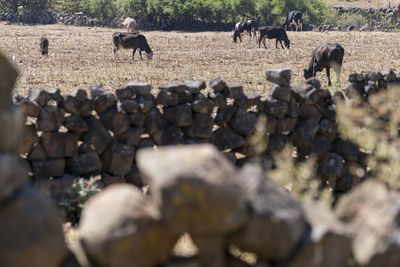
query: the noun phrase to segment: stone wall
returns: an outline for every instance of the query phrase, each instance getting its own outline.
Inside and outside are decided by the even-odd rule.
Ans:
[[[160,85],[157,94],[153,95],[151,85],[132,81],[113,93],[107,93],[99,86],[91,86],[89,96],[86,90],[78,89],[71,95],[61,95],[59,90],[50,92],[35,88],[29,88],[27,97],[16,96],[13,101],[26,116],[26,133],[19,152],[27,161],[31,169],[30,173],[35,180],[62,177],[67,174],[77,177],[101,175],[104,185],[116,182],[129,182],[139,186],[142,184],[136,165],[136,152],[145,147],[157,147],[170,145],[212,143],[234,163],[239,166],[251,161],[260,160],[265,169],[273,168],[272,154],[282,150],[288,143],[297,147],[297,159],[301,160],[311,155],[317,155],[319,174],[324,178],[329,179],[337,192],[345,192],[363,178],[352,176],[348,170],[349,166],[364,168],[365,155],[361,153],[356,145],[339,137],[336,127],[336,115],[334,99],[327,90],[322,90],[319,81],[312,79],[295,86],[290,85],[291,73],[289,69],[266,71],[266,79],[271,82],[271,95],[263,96],[253,93],[244,93],[242,84],[235,83],[227,83],[219,79],[210,81],[208,93],[205,93],[206,83],[202,81],[189,81]],[[262,123],[257,124],[260,117],[267,119],[264,127],[260,129]]]

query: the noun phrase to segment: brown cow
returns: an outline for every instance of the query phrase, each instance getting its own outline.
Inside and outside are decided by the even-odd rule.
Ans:
[[[338,78],[340,84],[340,77],[344,54],[344,48],[340,44],[336,43],[329,43],[315,48],[312,54],[312,58],[307,69],[304,69],[304,78],[307,79],[316,76],[316,73],[326,69],[326,73],[328,78],[328,85],[330,86],[332,85],[330,77],[330,68],[333,68]]]
[[[282,41],[284,41],[285,47],[289,49],[290,47],[290,40],[289,40],[285,30],[281,27],[271,26],[261,26],[259,29],[259,38],[258,43],[260,49],[261,43],[262,41],[264,46],[266,49],[265,38],[272,39],[276,39],[276,47],[278,50],[278,40],[280,43],[282,48],[284,49],[284,47],[282,43]]]
[[[137,49],[139,49],[139,53],[142,60],[143,59],[141,51],[145,51],[149,60],[151,60],[153,56],[153,52],[148,43],[144,35],[140,34],[123,33],[117,32],[113,34],[114,52],[114,56],[116,56],[116,53],[119,49],[121,47],[125,49],[133,49],[132,59],[133,59]]]
[[[41,54],[44,55],[48,55],[48,53],[49,41],[47,37],[42,37],[40,40],[40,45],[39,43]]]

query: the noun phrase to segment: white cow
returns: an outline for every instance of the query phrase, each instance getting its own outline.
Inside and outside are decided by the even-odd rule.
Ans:
[[[138,32],[137,28],[137,24],[135,19],[128,17],[127,17],[122,24],[124,28],[126,28],[128,33],[134,33]]]

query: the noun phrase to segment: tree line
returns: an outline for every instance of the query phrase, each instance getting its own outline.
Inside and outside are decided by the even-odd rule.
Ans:
[[[300,10],[306,12],[305,20],[311,23],[319,23],[323,21],[327,10],[324,0],[2,0],[0,3],[0,13],[7,14],[15,14],[20,21],[30,23],[35,23],[35,21],[27,21],[27,17],[31,20],[52,12],[64,12],[69,13],[82,12],[95,18],[103,20],[110,20],[116,17],[124,17],[128,16],[133,17],[141,24],[143,28],[168,30],[169,29],[189,29],[198,26],[210,27],[218,25],[231,24],[240,20],[253,19],[259,19],[262,24],[274,25],[283,23],[289,10]]]

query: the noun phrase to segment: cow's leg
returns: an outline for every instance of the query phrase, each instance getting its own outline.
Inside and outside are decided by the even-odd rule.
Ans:
[[[133,51],[132,56],[132,60],[134,60],[134,56],[136,52],[137,48],[134,48]]]
[[[264,36],[263,40],[263,44],[265,49],[267,49],[266,44],[266,38]]]
[[[279,40],[280,44],[283,50],[284,49],[286,48],[283,46],[282,40]]]
[[[276,39],[276,49],[278,49],[278,39]]]
[[[139,50],[139,54],[142,61],[143,59],[142,54],[142,50],[140,49]]]
[[[302,21],[299,22],[300,26],[300,31],[303,31],[303,26],[302,28],[303,24]]]
[[[336,65],[333,67],[336,74],[339,85],[341,85],[341,66],[339,65],[334,64]]]
[[[330,67],[326,67],[326,72],[328,79],[328,86],[331,86],[332,85],[330,75]]]

